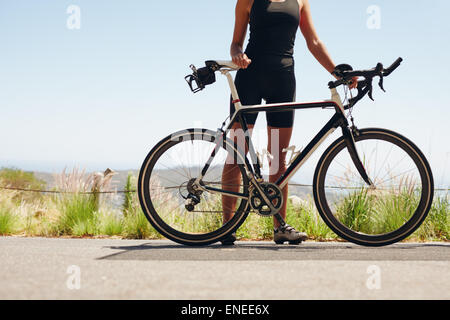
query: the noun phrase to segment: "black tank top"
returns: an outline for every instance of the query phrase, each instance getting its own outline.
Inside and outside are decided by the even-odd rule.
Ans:
[[[296,34],[299,27],[300,17],[300,8],[297,0],[286,0],[282,2],[272,2],[268,0],[254,0],[250,15],[250,38],[245,52],[255,66],[261,66],[267,69],[281,69],[295,65],[293,56]]]

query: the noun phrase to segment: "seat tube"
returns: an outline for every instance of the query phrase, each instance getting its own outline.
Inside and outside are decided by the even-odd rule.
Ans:
[[[253,144],[246,121],[242,115],[243,114],[239,114],[238,116],[238,120],[244,133],[245,143],[248,148],[248,152],[250,155],[250,159],[251,159],[254,172],[256,178],[258,179],[262,178],[261,171],[261,165],[260,163]],[[249,165],[251,164],[247,163],[248,169],[251,170]]]

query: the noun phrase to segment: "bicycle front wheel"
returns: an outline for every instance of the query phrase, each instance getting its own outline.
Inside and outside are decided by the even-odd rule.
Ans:
[[[409,236],[419,227],[426,217],[432,204],[434,190],[432,173],[429,165],[424,155],[413,143],[406,138],[392,131],[374,128],[360,130],[358,135],[354,137],[359,156],[374,186],[370,188],[362,179],[351,158],[343,138],[338,139],[324,153],[317,166],[314,178],[314,197],[318,211],[328,226],[338,235],[347,240],[361,245],[372,246],[381,246],[391,244],[402,240]]]
[[[238,228],[248,215],[249,209],[247,198],[243,197],[237,199],[233,218],[223,225],[223,212],[220,194],[205,191],[197,192],[192,190],[192,182],[199,177],[202,170],[216,147],[216,132],[204,129],[190,129],[175,133],[165,138],[152,149],[146,158],[141,168],[138,183],[138,194],[142,209],[148,220],[155,229],[167,238],[179,243],[187,245],[206,245],[219,241]],[[242,155],[230,140],[226,138],[221,147],[215,152],[215,156],[202,180],[202,184],[219,190],[230,190],[242,195],[248,195],[248,180],[244,166],[240,163],[236,168],[240,176],[239,181],[222,186],[221,180],[225,164],[230,155],[237,162]],[[197,204],[191,208],[186,207],[186,201],[191,193],[196,193]]]

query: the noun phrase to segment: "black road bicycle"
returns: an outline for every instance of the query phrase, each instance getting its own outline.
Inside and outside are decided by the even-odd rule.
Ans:
[[[211,244],[225,238],[240,227],[251,210],[265,217],[275,216],[282,225],[286,224],[278,212],[284,201],[281,190],[304,163],[326,138],[338,128],[342,128],[342,136],[328,147],[318,162],[313,179],[313,195],[318,212],[328,227],[343,239],[365,246],[384,246],[403,240],[417,229],[425,219],[431,207],[434,191],[432,172],[426,158],[415,144],[403,136],[390,130],[375,128],[358,129],[355,125],[350,111],[364,96],[369,95],[372,100],[373,79],[378,76],[380,88],[384,91],[383,78],[391,74],[402,62],[401,57],[386,70],[380,62],[374,69],[355,71],[348,65],[339,65],[335,72],[339,80],[328,83],[332,96],[331,100],[305,103],[287,103],[247,106],[242,106],[230,72],[239,68],[230,61],[207,61],[206,66],[198,70],[191,65],[193,72],[185,78],[193,92],[198,92],[216,81],[215,73],[219,72],[227,77],[236,113],[216,131],[205,129],[188,129],[171,134],[159,142],[147,156],[140,171],[138,183],[138,194],[143,211],[151,225],[165,237],[181,244],[198,246]],[[318,108],[335,110],[333,116],[306,147],[296,156],[282,176],[274,184],[265,181],[261,172],[261,161],[256,152],[250,135],[246,134],[244,144],[231,140],[227,136],[235,123],[239,123],[245,133],[248,128],[243,116],[249,113],[273,111],[275,107],[279,111]],[[234,186],[222,184],[222,174],[225,163],[231,158],[237,163],[241,177],[240,182]],[[221,195],[235,197],[237,202],[233,218],[226,223],[222,223]],[[357,96],[342,100],[336,88],[342,86],[347,89],[352,77],[359,77]],[[243,144],[248,150],[248,155],[244,151]]]

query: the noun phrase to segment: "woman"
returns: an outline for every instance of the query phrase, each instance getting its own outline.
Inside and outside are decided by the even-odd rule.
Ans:
[[[230,52],[233,62],[241,68],[237,73],[235,82],[242,105],[256,105],[261,104],[263,98],[268,104],[273,103],[294,102],[296,94],[296,81],[295,77],[293,51],[297,31],[299,27],[309,50],[321,65],[329,72],[333,72],[335,65],[325,47],[318,37],[313,24],[308,0],[238,0],[235,11],[236,16],[234,34]],[[274,182],[285,172],[286,168],[285,158],[287,154],[282,150],[289,147],[294,119],[294,111],[274,112],[266,112],[268,127],[268,152],[274,157],[269,161],[270,168],[269,181]],[[301,233],[289,226],[282,228],[274,217],[274,242],[290,241],[298,243],[307,238],[306,233]],[[240,173],[237,165],[228,160],[222,174],[222,181],[223,187],[233,191],[232,185],[238,186],[240,182]],[[236,204],[236,198],[224,196],[222,198],[224,223],[230,220]],[[232,140],[243,141],[239,134],[243,134],[239,124],[235,124],[232,133]],[[256,121],[257,114],[245,116],[250,133]],[[250,36],[248,45],[244,53],[243,46],[248,24],[250,24]],[[235,233],[228,238],[221,242],[224,244],[233,244],[236,239]],[[286,218],[286,200],[280,210],[281,217]],[[276,145],[272,146],[272,134],[278,135]],[[282,191],[284,199],[287,199],[288,187],[286,186]],[[234,104],[230,102],[230,114],[235,113]],[[356,86],[355,80],[352,87]]]

